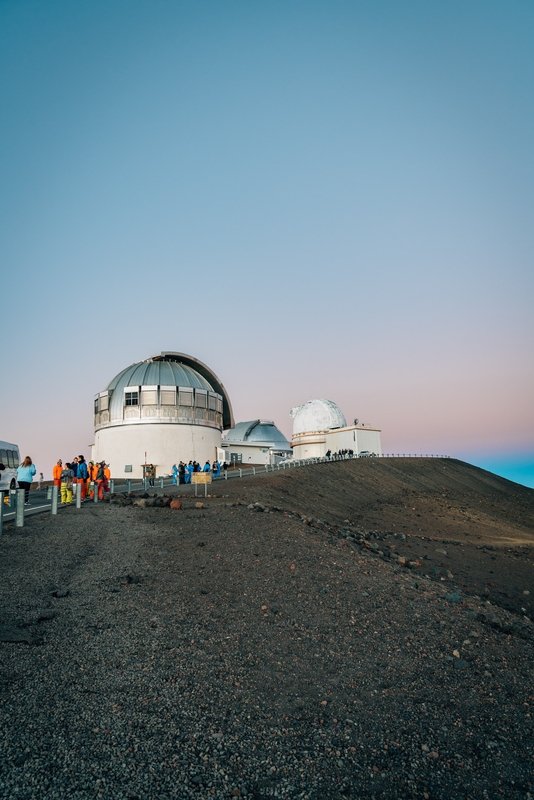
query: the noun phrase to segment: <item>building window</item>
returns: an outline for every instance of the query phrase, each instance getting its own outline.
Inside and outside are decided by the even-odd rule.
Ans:
[[[209,409],[215,411],[217,410],[217,396],[215,395],[211,395],[210,393],[209,398]]]
[[[125,392],[125,406],[135,406],[139,405],[139,391],[131,391],[129,392]]]
[[[207,396],[204,392],[202,394],[197,391],[195,394],[195,403],[198,408],[206,408],[207,406]]]
[[[180,389],[179,392],[179,405],[182,406],[193,407],[193,390],[188,391]]]
[[[168,405],[172,406],[176,405],[176,390],[165,390],[161,389],[161,405]]]
[[[98,398],[94,400],[94,413],[95,415],[99,413],[99,400]]]
[[[230,453],[230,462],[234,464],[238,463],[242,463],[242,454],[240,453]]]
[[[157,405],[157,390],[142,390],[141,395],[142,405]]]
[[[100,409],[101,411],[108,410],[109,406],[109,395],[105,395],[100,397]]]

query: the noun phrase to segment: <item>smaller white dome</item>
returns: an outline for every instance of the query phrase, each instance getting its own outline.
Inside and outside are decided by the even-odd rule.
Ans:
[[[306,402],[304,405],[291,409],[290,416],[294,418],[293,429],[293,436],[304,433],[308,433],[325,431],[337,428],[346,427],[346,421],[339,407],[332,401],[325,399],[317,399]]]

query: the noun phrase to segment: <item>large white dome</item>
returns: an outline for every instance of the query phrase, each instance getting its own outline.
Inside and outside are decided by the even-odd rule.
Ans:
[[[293,408],[290,412],[290,416],[294,418],[293,429],[293,436],[304,433],[320,432],[342,427],[346,427],[346,421],[339,407],[332,401],[325,399],[315,399],[305,403],[304,405]]]

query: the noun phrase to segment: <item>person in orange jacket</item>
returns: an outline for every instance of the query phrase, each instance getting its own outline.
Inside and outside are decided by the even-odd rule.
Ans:
[[[98,470],[98,466],[93,462],[95,461],[90,461],[88,467],[89,476],[90,484],[90,495],[91,499],[94,499],[94,491],[96,483],[96,479]]]
[[[110,470],[109,465],[106,464],[104,467],[104,490],[106,493],[109,492],[109,482],[111,478]]]
[[[103,496],[106,487],[105,468],[105,462],[103,461],[97,464],[97,473],[95,491],[98,491],[98,499],[101,500]]]
[[[53,485],[58,487],[58,491],[61,484],[61,475],[63,471],[62,459],[59,459],[56,464],[53,468]]]

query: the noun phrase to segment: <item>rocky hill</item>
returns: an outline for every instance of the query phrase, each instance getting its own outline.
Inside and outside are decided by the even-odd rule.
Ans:
[[[534,760],[533,627],[518,601],[528,603],[532,589],[532,492],[458,462],[413,460],[342,462],[218,484],[200,509],[191,496],[182,497],[183,509],[133,506],[126,499],[30,518],[23,530],[7,526],[0,543],[0,693],[0,798],[165,798],[298,798],[306,800],[349,798],[413,798],[459,800],[528,800],[534,792],[532,780]]]

